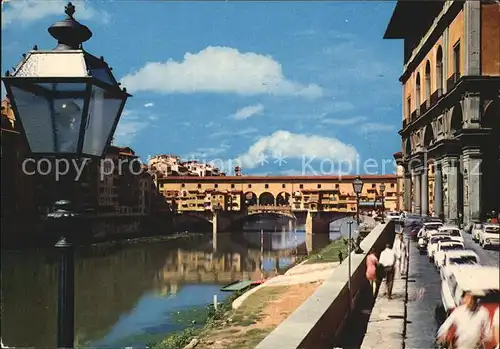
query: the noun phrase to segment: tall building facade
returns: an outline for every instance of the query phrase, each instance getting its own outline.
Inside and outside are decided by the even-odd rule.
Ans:
[[[396,161],[404,170],[404,204],[406,210],[424,214],[433,211],[448,222],[457,223],[482,220],[490,211],[500,211],[500,3],[496,1],[399,1],[396,5],[385,34],[384,39],[404,39],[404,60],[403,73],[401,77],[403,116],[402,128],[399,132],[402,139],[402,152],[395,154]],[[429,194],[430,184],[430,174],[433,178],[432,191]]]

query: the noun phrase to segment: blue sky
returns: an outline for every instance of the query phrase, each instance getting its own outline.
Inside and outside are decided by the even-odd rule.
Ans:
[[[128,102],[115,136],[116,144],[131,146],[143,159],[161,153],[177,154],[187,159],[213,161],[227,172],[229,167],[240,163],[245,174],[329,174],[331,170],[346,172],[367,172],[363,168],[356,170],[351,165],[374,158],[379,172],[393,172],[392,165],[383,169],[381,163],[401,147],[397,131],[401,123],[401,86],[398,80],[402,65],[402,42],[381,39],[396,2],[181,2],[108,0],[104,1],[74,1],[77,19],[90,27],[94,35],[83,47],[92,54],[106,57],[116,77],[134,95]],[[42,49],[52,49],[56,42],[45,30],[63,16],[65,2],[58,0],[11,0],[2,5],[2,61],[4,69],[18,64],[22,54],[36,44]]]

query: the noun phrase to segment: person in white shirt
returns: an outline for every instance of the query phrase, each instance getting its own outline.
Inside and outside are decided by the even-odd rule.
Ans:
[[[496,344],[496,349],[500,349],[500,306],[499,306],[494,314],[492,321],[492,330],[493,334]]]
[[[402,233],[400,233],[398,239],[396,239],[395,243],[393,248],[396,256],[396,267],[395,269],[399,270],[400,275],[402,276],[406,275],[407,259],[407,249],[406,245],[404,241],[404,237]]]
[[[382,252],[379,259],[379,263],[384,267],[384,277],[386,281],[387,298],[392,300],[392,291],[395,271],[394,268],[396,261],[396,255],[390,244],[387,244],[385,249]]]
[[[448,345],[452,343],[445,343],[450,340],[449,333],[453,326],[455,327],[454,339],[454,348],[459,349],[471,349],[476,348],[491,339],[491,329],[490,316],[487,309],[478,305],[477,301],[473,295],[469,292],[465,292],[462,300],[462,304],[455,309],[441,326],[438,331],[438,343]]]

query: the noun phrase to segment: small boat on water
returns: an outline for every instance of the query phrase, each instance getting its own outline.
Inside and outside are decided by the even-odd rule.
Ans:
[[[265,282],[265,280],[237,280],[226,285],[221,288],[220,291],[225,292],[233,292],[242,291],[247,289],[261,284]]]

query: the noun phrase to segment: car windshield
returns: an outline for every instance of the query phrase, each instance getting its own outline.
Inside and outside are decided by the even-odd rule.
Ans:
[[[486,227],[485,230],[485,232],[490,233],[498,233],[496,234],[500,233],[500,227]]]
[[[439,237],[435,237],[431,238],[430,243],[432,244],[436,244],[440,241],[449,240],[452,238],[445,236],[441,236]]]
[[[482,229],[483,225],[479,223],[477,223],[474,225],[474,229]]]
[[[450,258],[449,260],[451,265],[452,264],[476,264],[477,262],[477,260],[475,256],[463,256],[462,257]]]
[[[479,303],[500,303],[500,290],[488,290],[485,296],[482,296],[476,297]]]
[[[464,246],[460,244],[455,244],[451,245],[441,246],[441,248],[439,248],[443,251],[458,250],[463,250],[464,248]]]
[[[456,230],[452,230],[451,232],[450,230],[450,235],[453,236],[457,237],[458,235],[458,237],[461,236],[460,233],[460,231]]]
[[[438,224],[426,224],[425,227],[426,230],[436,230],[442,225]]]

